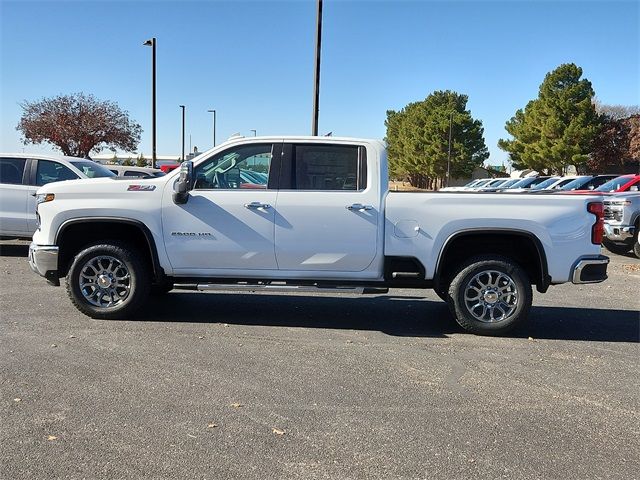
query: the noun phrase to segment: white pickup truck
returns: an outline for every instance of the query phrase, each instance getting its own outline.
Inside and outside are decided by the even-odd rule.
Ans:
[[[532,300],[532,284],[542,293],[552,284],[601,282],[606,279],[608,259],[600,254],[603,225],[603,203],[598,197],[559,195],[509,195],[508,202],[497,193],[411,193],[389,192],[385,146],[380,141],[348,138],[306,137],[255,137],[231,140],[205,153],[165,177],[150,179],[111,178],[56,183],[40,188],[37,198],[38,227],[29,250],[31,268],[56,286],[64,276],[70,298],[78,309],[93,318],[126,318],[139,308],[151,293],[162,294],[174,288],[199,290],[286,291],[385,293],[390,287],[431,288],[447,303],[461,327],[478,334],[501,334],[526,319]]]

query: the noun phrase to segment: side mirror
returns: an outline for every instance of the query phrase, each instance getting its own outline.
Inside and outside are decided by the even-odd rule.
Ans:
[[[181,164],[179,177],[174,186],[173,202],[177,204],[183,204],[187,203],[189,197],[189,193],[193,188],[193,161],[185,161]]]
[[[589,185],[588,188],[590,190],[595,190],[595,186],[593,185]]]

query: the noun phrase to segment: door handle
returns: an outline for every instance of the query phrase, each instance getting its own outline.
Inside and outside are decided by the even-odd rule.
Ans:
[[[252,202],[244,205],[245,208],[250,209],[267,209],[271,207],[269,204],[258,202]]]
[[[363,205],[359,203],[356,203],[345,207],[349,210],[352,211],[365,211],[372,210],[374,206],[368,205]]]

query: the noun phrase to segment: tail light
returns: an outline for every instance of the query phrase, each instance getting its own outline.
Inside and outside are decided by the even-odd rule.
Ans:
[[[587,206],[588,211],[596,216],[596,221],[592,227],[592,231],[591,240],[593,244],[600,245],[602,241],[604,233],[604,206],[602,202],[590,202]]]

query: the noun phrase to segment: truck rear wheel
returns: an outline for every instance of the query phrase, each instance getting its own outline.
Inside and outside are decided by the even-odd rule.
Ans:
[[[481,256],[470,259],[460,266],[449,287],[449,307],[458,324],[471,333],[483,335],[499,335],[507,332],[526,320],[531,306],[533,294],[529,277],[521,267],[510,259],[499,256]]]
[[[106,319],[115,319],[126,318],[138,309],[147,299],[150,287],[150,273],[145,263],[140,260],[141,254],[134,248],[126,243],[118,241],[104,241],[88,246],[76,255],[66,277],[66,288],[72,303],[83,313],[93,318]]]

